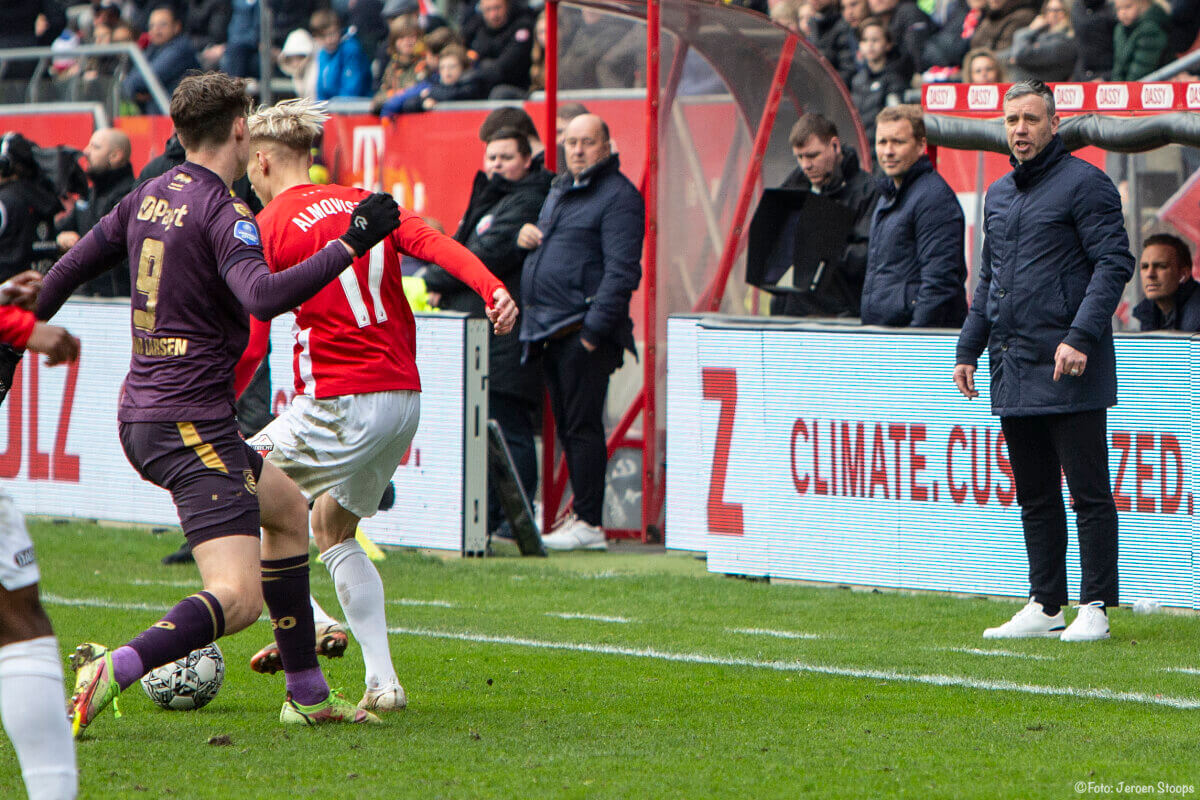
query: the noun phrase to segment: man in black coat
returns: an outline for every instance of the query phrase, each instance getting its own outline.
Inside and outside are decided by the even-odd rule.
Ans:
[[[1021,514],[1029,566],[1030,600],[1010,621],[984,632],[984,638],[1060,637],[1064,641],[1092,641],[1110,638],[1106,609],[1119,603],[1117,517],[1108,468],[1107,409],[1116,404],[1116,369],[1111,318],[1134,269],[1118,192],[1104,172],[1069,154],[1057,134],[1058,121],[1052,91],[1040,80],[1015,83],[1005,94],[1004,119],[1014,170],[990,186],[984,209],[985,243],[973,305],[958,342],[954,382],[967,398],[978,397],[974,382],[977,359],[985,348],[989,350],[992,412],[1000,417]],[[1077,618],[1066,628],[1062,607],[1068,603],[1066,562],[1067,530],[1061,480],[1064,472],[1077,521],[1082,577]]]
[[[58,221],[56,241],[61,252],[68,250],[135,187],[137,183],[130,164],[131,144],[127,134],[115,128],[104,128],[94,132],[83,152],[88,164],[87,174],[91,186],[87,198],[79,198],[71,210]],[[129,297],[129,270],[116,268],[87,283],[78,291],[82,294],[109,297]]]
[[[873,211],[878,198],[878,190],[870,174],[860,168],[857,154],[852,147],[842,147],[835,124],[818,114],[811,111],[800,118],[790,132],[790,143],[799,165],[782,183],[780,187],[813,192],[836,202],[853,212],[854,224],[848,239],[842,262],[834,272],[829,291],[818,295],[785,294],[771,298],[771,314],[796,316],[858,316],[867,261],[867,247]]]
[[[465,23],[461,32],[463,41],[475,57],[474,70],[485,94],[499,87],[508,87],[508,91],[528,92],[529,87],[534,21],[525,10],[512,7],[511,0],[481,0],[478,13]]]
[[[1141,284],[1145,298],[1133,309],[1133,315],[1139,322],[1141,331],[1169,330],[1193,332],[1200,331],[1200,294],[1197,282],[1191,279],[1192,261],[1190,250],[1183,240],[1171,234],[1156,234],[1145,239],[1139,265]]]

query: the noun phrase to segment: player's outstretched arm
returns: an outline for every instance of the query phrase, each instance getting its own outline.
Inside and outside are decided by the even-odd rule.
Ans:
[[[399,208],[389,195],[374,194],[359,203],[352,214],[348,230],[340,239],[327,245],[311,257],[295,266],[277,273],[271,273],[259,250],[256,257],[244,258],[223,269],[223,279],[249,313],[258,319],[265,321],[299,305],[313,296],[351,264],[354,257],[365,253],[394,230],[399,223]]]
[[[16,368],[22,358],[25,348],[48,355],[47,364],[52,366],[67,361],[73,361],[78,357],[79,341],[61,328],[38,322],[33,313],[14,305],[0,305],[0,403],[2,403],[12,385]]]
[[[488,317],[495,323],[491,313],[496,307],[501,292],[512,302],[502,282],[467,248],[452,238],[433,229],[415,215],[406,217],[390,239],[398,251],[440,266],[472,289],[484,300],[489,312]],[[515,303],[513,303],[513,319],[515,319]]]

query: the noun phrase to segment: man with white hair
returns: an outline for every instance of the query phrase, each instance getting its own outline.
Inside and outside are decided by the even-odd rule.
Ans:
[[[415,321],[402,287],[399,255],[406,254],[442,266],[483,298],[496,334],[508,334],[516,321],[517,307],[502,283],[464,246],[427,226],[420,216],[402,208],[400,226],[369,253],[361,254],[341,277],[298,307],[296,315],[295,397],[290,407],[247,443],[294,480],[311,505],[310,525],[323,561],[333,579],[340,602],[364,656],[366,690],[358,708],[375,712],[405,708],[407,695],[398,680],[388,647],[384,594],[380,575],[354,536],[361,519],[373,515],[419,424],[420,382],[415,360]],[[265,207],[258,217],[266,260],[273,272],[285,271],[316,253],[348,223],[350,210],[367,192],[358,188],[310,184],[311,146],[327,117],[322,104],[302,98],[259,109],[249,120],[250,151],[249,178]],[[236,392],[240,392],[265,354],[270,325],[252,320],[251,341],[237,369]],[[253,670],[271,674],[283,665],[275,642],[252,657]]]

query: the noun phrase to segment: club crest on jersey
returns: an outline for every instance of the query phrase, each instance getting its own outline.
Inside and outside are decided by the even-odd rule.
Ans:
[[[246,244],[250,246],[259,246],[261,243],[260,235],[255,225],[251,222],[247,220],[239,220],[235,223],[234,230],[234,237]]]
[[[492,226],[494,222],[494,214],[487,214],[478,221],[475,231],[478,236],[484,235]]]
[[[243,470],[244,482],[244,487],[250,495],[257,495],[257,483],[252,470],[248,469]]]
[[[243,202],[239,200],[235,200],[232,205],[235,210],[241,215],[248,218],[253,219],[254,215],[251,209]]]
[[[247,444],[253,449],[258,452],[260,456],[266,458],[274,449],[273,441],[264,433],[260,433],[247,441]]]

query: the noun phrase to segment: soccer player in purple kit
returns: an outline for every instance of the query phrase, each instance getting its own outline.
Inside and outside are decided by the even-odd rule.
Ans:
[[[283,723],[380,722],[329,689],[316,660],[313,619],[309,598],[307,504],[293,481],[241,441],[234,416],[233,369],[248,340],[248,312],[264,321],[307,300],[397,227],[400,211],[390,196],[372,195],[356,206],[346,233],[294,268],[273,275],[264,260],[258,229],[250,209],[231,195],[229,186],[244,174],[249,157],[245,81],[217,73],[185,77],[172,96],[170,114],[188,160],[136,189],[92,229],[46,276],[38,303],[38,318],[49,319],[76,287],[128,258],[133,288],[131,306],[132,356],[118,411],[120,438],[130,462],[144,478],[170,491],[205,588],[179,602],[160,620],[115,651],[93,643],[81,644],[71,659],[78,675],[71,709],[76,737],[125,689],[151,670],[254,623],[266,603],[286,675],[287,696],[279,717]]]

